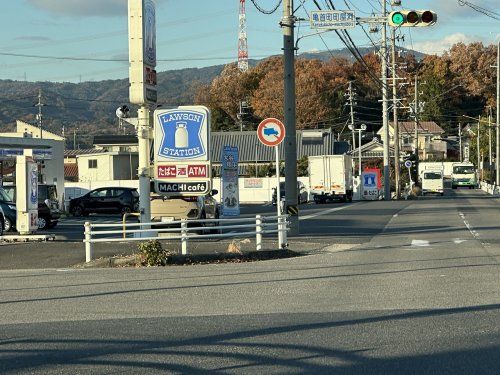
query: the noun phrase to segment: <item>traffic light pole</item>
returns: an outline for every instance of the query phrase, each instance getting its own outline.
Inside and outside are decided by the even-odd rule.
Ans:
[[[388,109],[387,77],[387,26],[385,21],[382,26],[381,62],[382,78],[382,82],[383,126],[384,130],[383,137],[383,156],[384,172],[383,170],[384,178],[384,200],[391,200],[390,187],[390,167],[389,142]],[[382,3],[382,17],[387,17],[387,6],[385,0]]]
[[[293,0],[283,0],[283,17],[280,24],[283,30],[284,90],[284,120],[286,133],[284,141],[285,153],[285,214],[291,213],[289,220],[290,224],[290,228],[289,235],[299,235],[299,220],[297,194],[297,171],[296,167],[297,159],[296,134],[296,110],[295,79],[294,54],[295,50],[294,33],[294,27],[295,19],[293,13]]]
[[[393,97],[393,111],[394,133],[394,152],[395,174],[395,189],[396,199],[400,199],[400,156],[400,142],[399,135],[398,112],[397,90],[396,73],[396,51],[395,38],[396,31],[394,27],[391,28],[392,65]]]

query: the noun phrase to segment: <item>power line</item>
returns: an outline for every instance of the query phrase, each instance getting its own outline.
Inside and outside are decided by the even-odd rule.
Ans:
[[[251,1],[258,11],[264,14],[268,15],[272,14],[278,9],[282,2],[282,0],[278,0],[278,2],[275,7],[270,10],[266,10],[257,4],[256,0],[251,0]]]
[[[458,4],[461,6],[467,6],[476,11],[496,20],[500,20],[500,14],[472,3],[464,0],[458,0]]]

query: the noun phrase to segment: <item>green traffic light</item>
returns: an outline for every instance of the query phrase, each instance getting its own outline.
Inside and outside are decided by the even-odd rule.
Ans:
[[[404,21],[404,16],[403,14],[399,12],[396,12],[392,14],[392,22],[397,25],[401,25]]]

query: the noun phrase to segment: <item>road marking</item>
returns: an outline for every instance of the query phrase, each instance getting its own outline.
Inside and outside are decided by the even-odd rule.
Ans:
[[[462,219],[465,225],[474,238],[479,240],[479,234],[470,224],[465,217],[465,215],[461,212],[459,212],[459,215]]]
[[[361,203],[357,203],[349,205],[348,205],[325,210],[318,213],[307,215],[300,217],[299,220],[306,220],[320,216],[325,215],[329,213],[338,211],[351,207],[353,207],[360,204]]]
[[[425,240],[413,240],[412,239],[411,246],[420,247],[426,247],[430,246],[429,241]]]

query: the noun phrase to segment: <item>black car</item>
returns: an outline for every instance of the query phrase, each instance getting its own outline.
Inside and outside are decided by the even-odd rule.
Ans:
[[[93,190],[82,196],[70,200],[69,211],[75,216],[85,216],[91,213],[118,213],[123,214],[137,211],[139,204],[139,194],[136,188],[118,187],[107,187]]]
[[[0,232],[6,232],[14,229],[16,224],[16,220],[17,212],[15,203],[11,199],[4,189],[0,188]]]
[[[308,201],[308,194],[307,189],[302,181],[297,181],[297,194],[298,194],[297,198],[298,204],[307,203]],[[282,200],[285,196],[285,182],[280,182],[280,196]],[[272,199],[272,204],[276,206],[277,196],[276,188],[273,188]]]
[[[38,228],[44,230],[42,229],[52,228],[56,226],[60,218],[61,214],[57,197],[57,189],[56,185],[46,184],[38,184]],[[4,187],[4,191],[11,202],[16,202],[16,185],[9,185]],[[9,229],[6,229],[7,232],[15,226],[15,218],[13,224]]]

